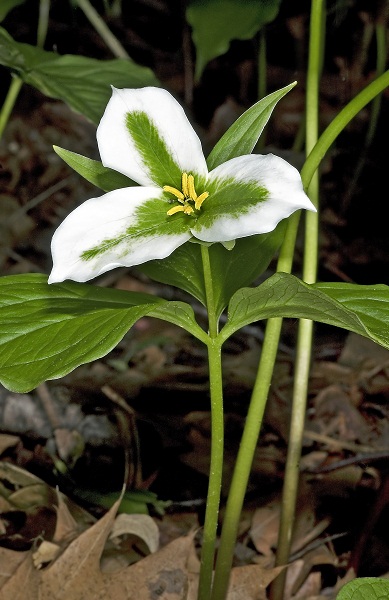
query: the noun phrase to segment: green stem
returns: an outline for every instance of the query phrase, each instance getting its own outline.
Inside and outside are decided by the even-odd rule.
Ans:
[[[389,86],[389,69],[383,74],[373,81],[357,94],[338,114],[323,132],[312,150],[306,160],[301,171],[301,175],[305,189],[309,184],[313,175],[327,151],[335,140],[348,124],[366,105]]]
[[[278,317],[268,320],[262,352],[262,356],[255,384],[238,455],[228,496],[217,559],[211,600],[224,600],[227,594],[230,573],[232,565],[235,541],[237,536],[238,526],[248,480],[261,426],[276,357],[282,320]]]
[[[15,75],[13,75],[9,89],[5,100],[0,112],[0,139],[2,136],[5,128],[8,122],[10,116],[23,83],[22,79]]]
[[[50,0],[40,0],[39,9],[39,15],[37,31],[37,47],[43,48],[45,43],[48,29],[49,16],[50,6]]]
[[[82,10],[89,21],[116,57],[128,59],[129,55],[119,41],[111,31],[102,18],[88,0],[77,0],[78,7]]]
[[[291,420],[281,506],[280,528],[277,543],[276,566],[285,565],[289,560],[298,493],[300,471],[299,467],[302,449],[307,402],[313,334],[313,321],[300,318],[296,353]],[[325,0],[312,0],[310,30],[309,58],[307,76],[306,115],[306,149],[308,154],[317,143],[319,120],[319,82],[322,66],[325,12]],[[317,274],[318,240],[319,224],[318,213],[308,212],[306,216],[304,257],[303,268],[303,280],[308,283],[315,283]],[[270,600],[283,600],[286,577],[286,569],[273,582],[271,589]],[[317,209],[319,202],[319,174],[317,169],[309,185],[308,194]]]
[[[207,344],[208,352],[210,393],[211,403],[211,453],[206,513],[204,522],[198,600],[209,600],[211,593],[213,571],[221,490],[223,466],[224,433],[223,395],[221,352],[221,342],[217,339],[218,331],[218,319],[216,315],[212,278],[212,273],[208,248],[202,245],[201,249],[209,326],[209,343]]]
[[[209,336],[214,340],[218,334],[218,319],[216,315],[214,292],[212,282],[212,272],[208,247],[204,245],[201,245],[201,253],[205,286],[205,290],[209,324]]]

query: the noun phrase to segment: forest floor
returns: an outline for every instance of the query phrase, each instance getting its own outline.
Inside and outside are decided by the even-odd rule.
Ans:
[[[177,561],[180,554],[195,561],[185,540],[200,529],[204,518],[210,443],[210,421],[206,352],[189,335],[172,325],[146,318],[140,320],[107,357],[80,367],[62,379],[48,382],[28,394],[14,394],[0,387],[0,563],[10,560],[19,567],[27,553],[37,553],[37,539],[57,543],[59,521],[62,527],[60,539],[82,540],[67,557],[69,574],[94,535],[107,539],[113,520],[107,508],[118,495],[126,477],[128,510],[148,511],[158,527],[160,547],[179,542],[166,563],[149,563],[153,572]],[[285,599],[334,598],[338,584],[354,576],[389,576],[389,541],[387,525],[389,514],[389,352],[359,336],[324,325],[316,325],[301,471],[301,488]],[[98,159],[94,126],[62,104],[24,85],[0,146],[0,267],[2,275],[51,271],[50,241],[55,228],[72,209],[97,191],[68,168],[51,149],[53,144]],[[372,145],[364,147],[370,112],[368,108],[357,116],[325,158],[321,172],[321,226],[319,280],[389,284],[387,221],[380,216],[387,176],[388,94],[384,94],[379,123]],[[187,67],[195,52],[182,42],[185,26],[179,2],[135,0],[121,21],[108,22],[135,61],[152,68],[164,87],[175,94],[186,107],[206,149],[210,149],[228,127],[256,98],[257,40],[233,42],[227,54],[209,63],[198,85],[188,80]],[[234,566],[258,565],[264,585],[272,579],[289,427],[297,322],[286,320],[241,522]],[[304,155],[290,150],[304,111],[308,10],[294,13],[290,6],[268,28],[268,91],[273,91],[297,79],[299,85],[279,103],[266,130],[265,149],[279,154],[300,168]],[[322,129],[374,75],[373,59],[357,45],[367,24],[361,3],[356,2],[339,24],[332,15],[320,92]],[[227,343],[224,351],[226,450],[223,495],[225,501],[260,356],[264,325],[260,322],[241,331]],[[46,48],[56,47],[60,52],[112,58],[80,12],[54,1]],[[111,569],[137,563],[137,559],[154,548],[153,536],[128,526],[126,543],[110,540],[103,579],[98,584],[112,590]],[[189,300],[182,292],[152,281],[135,269],[117,269],[100,278],[99,285],[158,294],[166,298]],[[34,31],[25,6],[15,9],[2,25],[19,41],[32,42]],[[56,485],[67,499],[66,509],[56,497]],[[35,559],[40,566],[52,563],[46,554]],[[96,575],[96,557],[89,558],[90,574]],[[193,305],[200,322],[205,318],[201,305]],[[296,255],[297,275],[301,264],[301,239]],[[357,181],[354,175],[360,160],[364,166]],[[129,533],[138,535],[138,544],[128,543]],[[68,509],[74,522],[65,529]],[[197,532],[194,544],[199,548],[201,536]],[[274,260],[265,276],[274,272]],[[95,521],[104,514],[109,521]]]

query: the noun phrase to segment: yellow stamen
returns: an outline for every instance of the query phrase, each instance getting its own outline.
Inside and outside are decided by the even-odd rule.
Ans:
[[[173,187],[166,185],[167,186],[163,186],[163,190],[172,194],[179,200],[184,200],[186,196],[180,191],[177,189]]]
[[[208,199],[209,194],[208,192],[204,192],[198,196],[195,201],[195,209],[198,210],[200,209],[202,204],[207,197]]]
[[[174,214],[179,212],[183,212],[187,214],[186,208],[187,207],[182,205],[178,205],[173,207],[167,211],[167,215],[170,216]]]
[[[189,196],[194,202],[197,198],[197,195],[195,189],[194,183],[194,179],[193,175],[189,175],[188,178],[188,186]]]
[[[182,190],[185,197],[189,197],[188,182],[188,174],[185,172],[183,172],[182,175]]]
[[[163,190],[174,195],[176,200],[182,205],[174,206],[166,212],[168,216],[170,216],[182,211],[187,215],[192,215],[195,211],[200,209],[205,199],[209,196],[209,192],[203,192],[198,196],[195,189],[194,176],[183,171],[181,180],[182,190],[181,191],[174,187],[168,185],[163,186]]]

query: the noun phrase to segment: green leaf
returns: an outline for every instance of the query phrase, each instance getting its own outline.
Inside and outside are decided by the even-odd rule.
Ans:
[[[361,286],[354,284],[307,284],[292,275],[281,273],[276,273],[261,285],[252,289],[245,288],[238,291],[232,298],[229,307],[228,322],[219,335],[225,340],[240,328],[255,321],[272,317],[305,318],[347,329],[370,339],[389,349],[389,287],[385,285],[373,285]]]
[[[207,163],[209,170],[211,170],[230,159],[241,155],[250,154],[253,150],[277,103],[284,96],[297,84],[294,82],[268,95],[259,101],[243,113],[232,125],[217,143],[207,158]]]
[[[103,288],[71,282],[49,285],[45,276],[38,274],[8,276],[0,279],[0,380],[8,389],[18,392],[29,391],[45,380],[62,377],[80,365],[100,358],[113,349],[137,320],[154,312],[153,316],[164,319],[183,327],[206,340],[206,335],[195,321],[191,307],[182,303],[172,303],[150,295]]]
[[[274,20],[278,13],[281,0],[191,0],[186,12],[186,19],[192,27],[192,36],[196,49],[196,65],[195,76],[199,79],[205,67],[210,60],[225,53],[228,49],[230,42],[234,39],[248,40],[252,38],[265,24]]]
[[[228,251],[222,244],[214,244],[209,247],[209,251],[212,271],[214,275],[213,282],[216,311],[218,317],[227,305],[232,295],[243,286],[249,285],[265,271],[281,242],[284,234],[285,222],[281,222],[274,232],[238,239],[233,249]],[[138,268],[153,279],[174,286],[187,292],[206,306],[206,302],[201,255],[201,249],[200,244],[186,243],[173,252],[170,256],[162,260],[154,260],[139,266]]]
[[[130,187],[136,185],[130,178],[112,169],[103,166],[101,162],[53,145],[54,151],[74,170],[91,183],[106,192],[121,188]]]
[[[1,0],[0,11],[0,22],[4,20],[4,19],[11,10],[15,7],[24,3],[26,1],[24,0]]]
[[[387,600],[389,597],[389,579],[367,577],[365,578],[358,578],[348,583],[341,589],[336,598],[336,600]]]
[[[138,65],[129,59],[98,60],[81,56],[66,55],[60,56],[53,52],[48,52],[24,43],[19,43],[13,40],[4,29],[0,28],[0,63],[16,72],[25,82],[35,87],[47,96],[63,100],[74,110],[81,113],[96,124],[99,122],[111,95],[111,86],[122,88],[140,87],[150,85],[160,85],[150,69]]]

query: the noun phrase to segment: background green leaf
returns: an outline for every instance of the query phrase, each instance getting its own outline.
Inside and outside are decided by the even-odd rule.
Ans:
[[[24,0],[1,0],[0,5],[0,23],[13,8],[22,4],[26,1]]]
[[[358,578],[346,584],[340,591],[337,596],[336,600],[388,600],[389,596],[389,580],[381,578],[372,578],[368,577],[366,578]]]
[[[199,79],[207,63],[215,57],[223,54],[228,50],[230,42],[234,39],[251,39],[265,24],[274,20],[278,13],[281,0],[191,0],[186,12],[186,19],[192,27],[192,36],[196,49],[196,63],[195,76]]]
[[[45,380],[62,377],[78,366],[100,358],[113,349],[137,320],[146,315],[164,319],[183,327],[206,341],[206,335],[195,321],[193,311],[189,305],[176,302],[171,303],[151,295],[103,288],[90,285],[71,282],[49,285],[45,276],[38,274],[8,276],[0,278],[0,382],[9,389],[18,392],[29,391]]]
[[[138,65],[129,59],[98,60],[81,56],[66,55],[60,56],[53,52],[48,52],[24,43],[19,43],[13,40],[4,29],[0,27],[0,63],[14,71],[27,83],[35,87],[47,96],[63,100],[74,110],[81,113],[93,122],[97,124],[100,120],[111,94],[111,85],[120,88],[129,88],[160,84],[150,69]]]
[[[370,339],[389,349],[389,287],[383,284],[360,286],[356,284],[307,284],[292,275],[278,272],[258,287],[241,289],[232,298],[229,306],[228,321],[220,334],[224,340],[241,327],[258,320],[273,317],[305,318],[347,329]]]
[[[131,179],[124,175],[107,167],[104,167],[100,161],[91,159],[84,156],[57,146],[53,146],[54,151],[74,170],[87,180],[99,188],[106,192],[121,188],[137,185]]]

